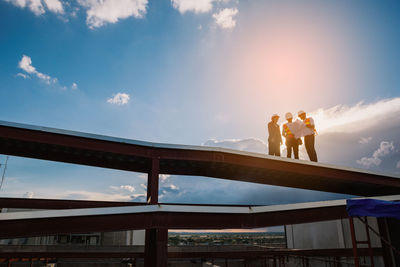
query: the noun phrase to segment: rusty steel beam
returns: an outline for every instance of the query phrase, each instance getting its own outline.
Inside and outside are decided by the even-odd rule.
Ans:
[[[0,121],[0,153],[4,154],[70,163],[131,171],[150,173],[154,156],[155,154],[159,160],[159,174],[166,174],[203,176],[305,189],[364,196],[381,195],[392,195],[400,193],[400,179],[379,174],[346,168],[341,168],[329,165],[269,156],[261,154],[244,152],[225,149],[152,143],[48,128],[5,122]]]
[[[31,209],[74,209],[89,208],[108,207],[131,206],[145,205],[147,203],[137,202],[128,202],[106,201],[99,201],[77,200],[49,199],[19,198],[6,198],[2,197],[0,200],[0,208]]]
[[[27,198],[18,198],[0,197],[0,208],[32,209],[75,209],[86,208],[109,207],[133,206],[148,205],[144,202],[129,202],[107,201],[79,200],[51,199]],[[249,207],[249,205],[223,204],[208,204],[186,203],[168,203],[158,202],[158,204],[163,205],[169,205],[192,206],[207,206],[211,207],[215,206],[238,207]],[[250,205],[254,207],[261,205]]]
[[[145,267],[160,267],[167,266],[168,233],[168,229],[164,227],[160,228],[150,228],[146,229],[145,234],[145,242],[144,263]],[[147,203],[153,205],[158,203],[159,177],[159,169],[160,163],[158,155],[153,155],[151,169],[148,174],[147,191]]]
[[[333,206],[335,207],[316,208],[270,212],[266,213],[248,214],[212,213],[162,212],[140,213],[134,213],[106,215],[45,218],[13,220],[0,220],[0,238],[11,238],[33,236],[41,236],[72,233],[101,232],[157,228],[168,229],[248,229],[310,222],[339,219],[348,217],[345,206]]]
[[[158,202],[159,179],[159,158],[155,156],[152,160],[152,168],[148,174],[147,189],[147,204],[157,204]]]
[[[233,251],[196,251],[190,252],[186,251],[182,252],[168,252],[168,258],[172,259],[175,258],[225,258],[235,259],[248,258],[253,258],[275,256],[296,256],[319,257],[352,257],[352,249],[270,249],[266,250],[261,250]],[[382,248],[374,248],[373,252],[375,256],[382,256],[383,252]],[[360,249],[360,256],[368,256],[368,249]]]
[[[168,251],[168,259],[175,259],[208,258],[223,258],[236,259],[257,257],[280,256],[296,256],[319,257],[352,257],[352,249],[348,248],[338,249],[261,249],[241,250],[204,251],[196,251],[196,247],[185,247],[185,251]],[[45,251],[35,250],[35,246],[30,246],[32,251],[21,251],[17,249],[13,251],[0,251],[0,262],[5,259],[18,258],[70,258],[89,259],[112,258],[144,258],[144,253],[133,250],[131,251],[120,251],[106,250],[96,251],[96,248],[93,248],[89,251],[85,250],[65,251]],[[382,256],[383,252],[382,248],[374,248],[373,252],[375,256]],[[368,256],[368,248],[360,248],[359,251],[360,256]],[[218,246],[219,250],[223,249],[223,246]],[[175,250],[172,246],[170,250]],[[19,249],[22,247],[18,245]]]

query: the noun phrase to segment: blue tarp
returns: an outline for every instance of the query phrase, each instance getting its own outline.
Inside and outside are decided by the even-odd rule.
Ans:
[[[347,199],[347,205],[346,209],[350,217],[351,216],[361,216],[382,217],[386,217],[395,218],[400,220],[400,202],[388,201],[379,200],[371,199]]]

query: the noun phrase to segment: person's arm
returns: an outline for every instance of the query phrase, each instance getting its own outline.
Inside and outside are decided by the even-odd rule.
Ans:
[[[280,140],[280,144],[283,144],[282,137],[280,133],[280,127],[278,124],[278,128],[279,130],[278,131]]]
[[[282,127],[282,136],[285,137],[286,137],[286,134],[284,124]]]
[[[272,126],[272,124],[271,123],[268,123],[268,134],[270,137],[273,131]]]

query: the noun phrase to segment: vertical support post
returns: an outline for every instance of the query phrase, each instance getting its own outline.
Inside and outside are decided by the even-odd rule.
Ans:
[[[144,267],[167,267],[168,239],[168,229],[160,228],[151,228],[146,230],[145,240],[145,244]],[[147,204],[154,205],[158,203],[159,177],[159,157],[152,157],[152,164],[150,172],[148,173],[147,194]]]
[[[162,229],[158,228],[156,229],[146,229],[145,252],[145,267],[166,267],[167,265],[168,249],[167,245],[168,239],[168,229]]]
[[[153,157],[152,162],[152,166],[150,172],[148,173],[147,190],[147,204],[157,204],[158,202],[159,172],[159,158],[157,157]]]
[[[374,264],[374,257],[372,249],[371,241],[370,236],[368,224],[368,219],[365,215],[364,220],[365,218],[365,227],[367,238],[368,249],[371,262],[371,267],[372,267],[376,266]]]
[[[355,267],[360,267],[359,259],[358,255],[357,246],[356,236],[355,232],[354,221],[352,217],[349,217],[349,221],[351,236],[352,240],[353,254]]]

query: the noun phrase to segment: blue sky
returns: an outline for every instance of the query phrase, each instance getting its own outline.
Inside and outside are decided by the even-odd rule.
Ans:
[[[273,113],[297,112],[301,108],[314,117],[319,133],[316,140],[317,151],[321,162],[385,172],[397,176],[400,172],[400,74],[400,6],[398,1],[320,1],[154,0],[99,1],[95,0],[62,1],[58,0],[0,0],[0,120],[31,124],[157,142],[217,146],[266,153],[266,124]],[[144,175],[74,165],[11,157],[0,196],[119,200],[142,200],[146,181]],[[249,203],[264,204],[298,202],[341,197],[336,195],[196,177],[180,177],[162,176],[161,201],[215,203]],[[308,160],[303,147],[300,158]]]

